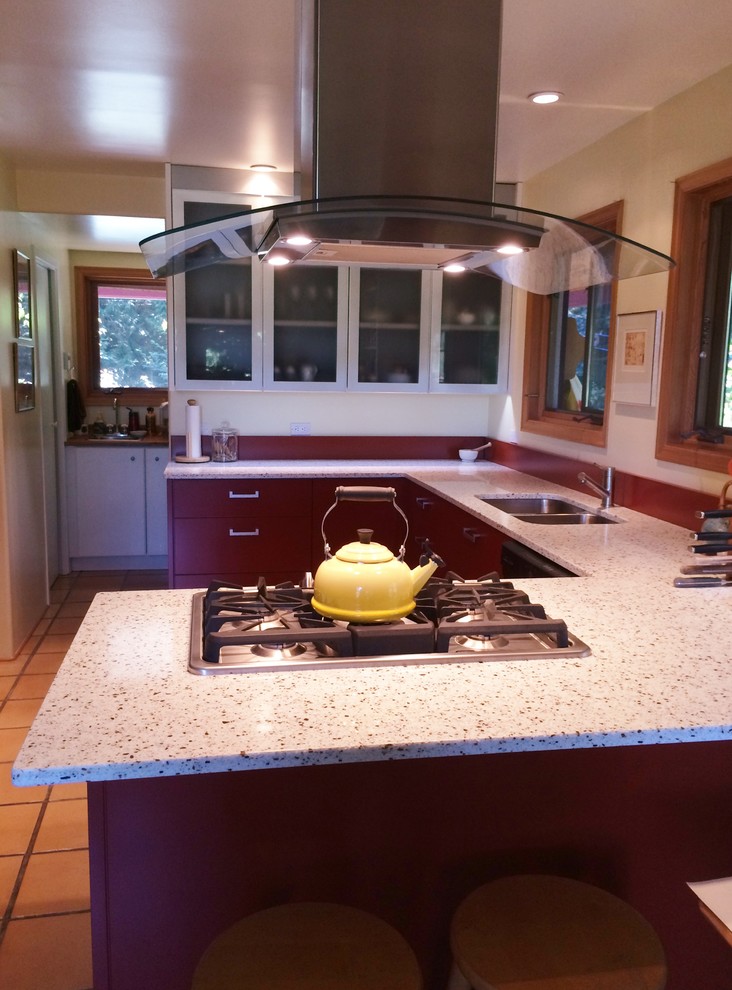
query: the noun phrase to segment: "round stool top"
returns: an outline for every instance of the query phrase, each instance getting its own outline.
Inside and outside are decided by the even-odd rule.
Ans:
[[[663,948],[652,926],[626,902],[596,887],[577,881],[553,876],[531,875],[501,878],[475,890],[458,907],[451,924],[451,944],[454,961],[475,990],[660,990],[665,986],[666,968]]]
[[[195,971],[192,990],[421,990],[422,984],[419,966],[410,947],[394,928],[375,916],[350,907],[325,903],[294,903],[267,909],[240,920],[216,938],[206,950]]]

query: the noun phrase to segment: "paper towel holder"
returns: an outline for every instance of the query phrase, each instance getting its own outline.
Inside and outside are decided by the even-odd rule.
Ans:
[[[190,438],[188,435],[188,417],[189,411],[188,407],[198,407],[195,399],[189,399],[186,408],[187,424],[187,453],[184,455],[175,455],[175,461],[179,463],[204,463],[210,461],[210,456],[204,455],[191,456],[188,452],[190,449]],[[200,442],[196,446],[200,451]],[[199,421],[199,430],[200,428],[200,418]]]

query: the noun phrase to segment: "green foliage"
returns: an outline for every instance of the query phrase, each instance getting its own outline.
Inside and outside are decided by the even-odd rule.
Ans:
[[[99,311],[100,387],[105,388],[165,388],[168,384],[167,320],[166,300],[125,298],[99,298]]]

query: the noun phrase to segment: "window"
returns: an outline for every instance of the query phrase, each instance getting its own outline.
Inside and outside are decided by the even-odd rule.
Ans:
[[[731,159],[679,179],[676,184],[672,250],[677,266],[669,275],[665,338],[659,408],[657,456],[661,459],[721,472],[726,471],[732,450],[732,342],[731,338],[732,228],[732,163]]]
[[[545,296],[528,294],[524,370],[524,397],[522,409],[522,430],[599,446],[606,444],[605,409],[609,400],[609,372],[613,337],[610,331],[614,321],[615,289],[613,283]],[[620,232],[622,204],[616,203],[580,218],[584,222],[615,232]]]
[[[708,249],[703,310],[695,427],[712,434],[720,430],[732,430],[732,343],[730,337],[730,284],[732,273],[732,196],[712,203],[710,208]]]
[[[80,380],[87,401],[101,403],[113,391],[124,396],[125,401],[136,404],[145,404],[167,398],[168,376],[166,281],[152,278],[141,269],[76,268],[76,279],[78,348]]]

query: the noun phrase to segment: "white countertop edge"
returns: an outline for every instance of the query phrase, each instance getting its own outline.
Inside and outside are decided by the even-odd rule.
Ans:
[[[77,768],[49,767],[44,769],[14,768],[12,772],[13,784],[20,787],[72,783],[151,779],[210,773],[229,773],[326,765],[330,766],[418,759],[431,759],[584,749],[615,748],[633,746],[722,741],[732,738],[732,726],[678,727],[658,729],[639,729],[610,732],[545,735],[398,745],[263,753],[250,756],[221,756],[92,765]]]

